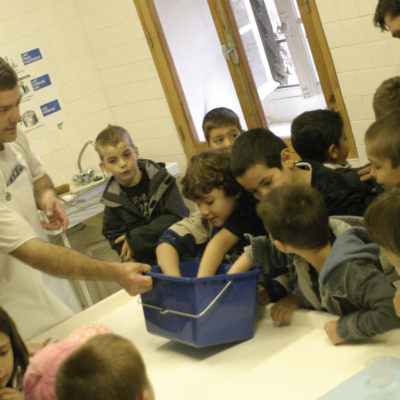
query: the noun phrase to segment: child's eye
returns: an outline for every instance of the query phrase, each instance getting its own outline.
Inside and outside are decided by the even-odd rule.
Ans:
[[[231,138],[235,139],[236,138],[239,136],[239,133],[233,133],[231,136]]]
[[[214,201],[213,200],[209,200],[205,202],[207,203],[205,204],[209,205],[212,205]]]
[[[4,357],[8,354],[9,350],[10,349],[5,349],[7,350],[1,350],[0,353],[0,357]]]

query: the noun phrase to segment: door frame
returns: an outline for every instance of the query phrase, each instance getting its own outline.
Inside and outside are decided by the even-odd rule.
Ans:
[[[207,148],[207,144],[199,142],[184,93],[170,52],[162,28],[153,0],[133,0],[135,5],[167,99],[185,154],[188,159],[193,155]],[[228,0],[207,0],[221,44],[230,49],[232,45],[229,41],[229,35],[233,39],[241,65],[234,64],[232,56],[228,58],[227,62],[238,96],[248,128],[261,127],[268,128],[261,103],[256,95],[257,92],[241,42],[238,38],[238,32],[235,20]],[[298,5],[317,71],[328,109],[334,109],[340,112],[344,122],[344,129],[349,145],[349,153],[348,158],[359,158],[350,123],[332,58],[319,16],[315,0],[296,0]],[[285,139],[286,144],[291,147],[290,139]],[[226,17],[222,16],[220,7],[224,10]]]

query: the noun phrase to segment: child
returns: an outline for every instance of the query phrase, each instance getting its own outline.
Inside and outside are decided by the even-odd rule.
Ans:
[[[140,354],[134,345],[128,340],[120,336],[112,334],[103,334],[92,338],[72,353],[60,366],[57,372],[55,385],[58,400],[84,399],[89,400],[154,400],[154,395],[152,386],[147,376],[145,365]]]
[[[253,198],[242,196],[241,186],[234,180],[230,170],[230,154],[226,149],[207,150],[192,157],[182,180],[182,190],[185,197],[196,202],[200,212],[180,221],[172,226],[161,235],[157,249],[158,262],[164,273],[180,277],[179,261],[200,258],[207,244],[217,231],[222,229],[226,230],[225,243],[220,247],[209,249],[209,255],[204,254],[199,270],[199,275],[203,275],[203,269],[207,269],[207,275],[213,275],[226,255],[235,245],[239,244],[239,251],[236,256],[241,252],[240,242],[243,238],[243,231],[266,233],[255,211]],[[207,276],[205,271],[203,276]]]
[[[376,197],[376,189],[372,181],[362,182],[356,168],[352,168],[347,160],[349,148],[346,136],[343,130],[343,120],[339,112],[332,110],[320,110],[307,111],[301,114],[294,119],[291,126],[291,139],[293,147],[302,160],[315,160],[343,175],[349,185],[357,188],[362,194],[367,205]]]
[[[151,160],[138,159],[138,150],[134,145],[128,132],[121,127],[110,125],[100,132],[96,139],[96,148],[101,160],[100,165],[103,170],[113,174],[103,194],[102,201],[105,205],[102,233],[109,241],[113,249],[117,251],[124,261],[132,260],[150,264],[156,264],[155,250],[158,238],[165,229],[182,218],[188,215],[188,210],[184,204],[175,180],[167,171]]]
[[[105,326],[98,324],[87,324],[78,329],[73,332],[63,340],[49,345],[36,353],[32,358],[30,363],[26,371],[23,384],[25,400],[57,400],[55,389],[55,376],[60,364],[73,352],[89,339],[96,335],[100,335],[112,332]]]
[[[368,158],[371,162],[371,174],[375,177],[377,182],[386,190],[393,188],[400,184],[400,111],[396,111],[379,120],[375,121],[368,129],[365,135],[365,139],[366,151]]]
[[[350,226],[341,219],[329,217],[322,195],[316,190],[305,184],[289,184],[271,190],[260,202],[257,208],[266,229],[272,238],[269,242],[266,238],[256,238],[232,267],[230,273],[246,271],[252,265],[261,265],[268,270],[276,264],[286,263],[292,269],[295,285],[294,294],[276,303],[271,311],[273,319],[283,322],[287,322],[295,310],[301,306],[329,312],[340,316],[339,320],[327,322],[325,329],[333,344],[339,344],[345,341],[369,337],[400,327],[400,319],[396,317],[392,302],[394,290],[386,276],[382,272],[379,260],[379,248],[370,239],[363,228]]]
[[[18,332],[16,325],[4,309],[0,307],[0,399],[4,399],[23,400],[24,398],[22,391],[22,381],[29,362],[29,357],[27,348]]]
[[[323,196],[330,215],[362,215],[365,209],[364,200],[359,190],[348,185],[343,176],[315,161],[295,162],[290,151],[282,140],[271,132],[265,129],[260,128],[251,130],[240,136],[232,148],[231,161],[231,167],[233,175],[242,186],[253,194],[255,198],[259,200],[274,187],[290,183],[307,183],[320,191]]]
[[[398,275],[400,275],[400,188],[394,188],[380,195],[367,209],[364,218],[364,222],[368,233],[374,242],[380,246],[381,253],[385,255],[387,259],[394,267]],[[396,292],[394,300],[394,304],[397,315],[400,317],[400,287]]]
[[[225,147],[231,149],[235,140],[242,134],[242,130],[239,118],[235,112],[227,108],[221,107],[210,110],[205,116],[204,115],[202,126],[206,140],[210,149],[217,149]]]
[[[400,76],[396,76],[383,81],[380,85],[376,90],[373,97],[373,107],[375,115],[376,120],[380,119],[384,117],[394,111],[400,111]]]

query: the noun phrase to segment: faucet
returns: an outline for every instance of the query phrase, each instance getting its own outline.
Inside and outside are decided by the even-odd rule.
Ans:
[[[73,182],[77,184],[85,184],[90,183],[95,172],[94,169],[90,168],[85,172],[83,170],[81,164],[81,160],[84,152],[89,145],[91,145],[95,148],[95,143],[91,140],[87,140],[84,144],[81,150],[80,151],[78,158],[78,164],[79,174],[77,174],[73,176]],[[104,172],[102,170],[103,176],[105,178]]]

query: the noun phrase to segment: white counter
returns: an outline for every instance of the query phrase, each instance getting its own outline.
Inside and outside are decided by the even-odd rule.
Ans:
[[[250,399],[311,400],[316,399],[363,368],[365,361],[375,355],[385,354],[393,356],[400,356],[400,330],[392,331],[370,340],[361,341],[355,344],[336,346],[331,345],[323,328],[325,322],[336,317],[329,314],[312,311],[298,311],[294,314],[291,326],[275,327],[269,317],[268,309],[260,308],[254,338],[244,342],[203,349],[196,349],[150,334],[146,330],[142,309],[136,299],[121,291],[39,336],[35,340],[51,337],[59,340],[85,323],[96,322],[106,325],[115,332],[132,340],[140,350],[146,362],[149,376],[153,383],[158,400],[245,400]]]

